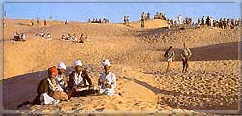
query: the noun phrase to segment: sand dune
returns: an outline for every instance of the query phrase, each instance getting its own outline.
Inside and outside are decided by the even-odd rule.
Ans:
[[[148,29],[152,29],[157,28],[168,27],[168,21],[159,19],[151,19],[153,20],[148,20],[144,21],[144,22],[145,27],[143,28]],[[135,22],[130,22],[128,25],[128,27],[139,29],[141,28],[141,24],[140,21],[133,21]]]
[[[4,107],[10,109],[15,109],[16,105],[26,100],[32,100],[36,94],[36,85],[42,78],[46,77],[46,69],[50,66],[55,65],[61,61],[65,62],[70,68],[74,59],[81,59],[89,69],[92,80],[97,85],[98,72],[102,71],[100,61],[105,58],[110,59],[113,64],[112,71],[117,75],[118,81],[117,91],[120,95],[111,97],[107,96],[92,96],[73,98],[68,102],[63,102],[55,106],[34,106],[30,108],[33,111],[39,111],[48,112],[56,110],[59,111],[85,111],[89,110],[96,111],[147,111],[179,109],[187,109],[191,110],[204,109],[229,109],[236,110],[238,101],[238,86],[239,72],[238,68],[240,64],[238,56],[239,33],[238,29],[231,30],[229,29],[224,30],[216,28],[203,27],[201,28],[193,28],[182,30],[173,29],[169,30],[161,27],[165,26],[165,22],[158,25],[159,20],[147,22],[150,27],[143,29],[138,28],[139,23],[134,23],[129,26],[121,24],[94,24],[71,22],[66,25],[59,21],[48,22],[48,26],[28,26],[29,20],[18,20],[8,19],[7,26],[4,32],[5,36],[4,40],[9,40],[16,30],[27,33],[27,42],[16,42],[4,41],[4,98]],[[193,55],[190,64],[190,72],[187,74],[181,74],[182,67],[179,58],[179,52],[185,40],[187,46],[191,48]],[[89,41],[83,44],[77,44],[70,42],[59,40],[60,36],[69,32],[79,34],[85,32],[88,36]],[[169,74],[164,73],[167,65],[163,57],[164,51],[170,45],[174,46],[177,55],[176,60],[172,66],[172,70]],[[53,40],[43,40],[32,35],[43,30],[47,30],[53,34]],[[212,95],[222,96],[220,100]],[[21,91],[15,91],[15,88],[21,88]],[[230,99],[234,102],[229,103]]]

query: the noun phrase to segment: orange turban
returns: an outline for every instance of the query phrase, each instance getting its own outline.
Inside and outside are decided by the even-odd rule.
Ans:
[[[48,68],[48,73],[51,74],[57,75],[58,74],[58,70],[57,70],[56,66],[51,66],[53,67]]]

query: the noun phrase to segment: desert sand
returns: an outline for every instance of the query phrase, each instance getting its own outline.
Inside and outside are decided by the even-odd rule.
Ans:
[[[173,28],[169,30],[161,27],[167,27],[167,22],[159,20],[152,20],[145,24],[148,28],[140,29],[137,22],[131,22],[129,26],[121,24],[92,24],[76,22],[70,22],[66,25],[59,21],[48,21],[46,26],[30,25],[30,20],[25,20],[7,19],[4,31],[4,76],[3,81],[4,105],[6,109],[16,109],[17,105],[27,100],[32,100],[36,95],[37,82],[46,77],[46,69],[61,62],[65,62],[71,70],[72,66],[72,62],[76,59],[81,59],[90,72],[91,78],[97,87],[98,74],[103,70],[100,63],[103,59],[110,59],[112,63],[112,72],[116,74],[117,78],[117,92],[121,95],[113,96],[90,96],[73,98],[68,102],[62,102],[56,106],[52,105],[47,105],[43,106],[39,105],[28,107],[32,111],[50,112],[55,111],[72,112],[95,111],[156,111],[181,109],[184,110],[237,110],[239,101],[239,71],[240,63],[238,54],[240,41],[240,32],[238,28],[234,29],[224,29],[208,27],[179,29]],[[187,74],[181,73],[182,68],[182,64],[180,60],[180,52],[184,41],[193,53],[190,63],[189,71]],[[79,34],[83,32],[88,35],[88,40],[83,44],[78,44],[60,40],[61,34],[65,34],[69,32]],[[171,44],[175,48],[176,58],[172,66],[171,72],[165,73],[167,64],[163,56],[164,52]],[[15,31],[27,33],[27,42],[10,42],[9,40]],[[47,30],[52,34],[53,40],[44,40],[34,36],[34,34],[42,30]]]

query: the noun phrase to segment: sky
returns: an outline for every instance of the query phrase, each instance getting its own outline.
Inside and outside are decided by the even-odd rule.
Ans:
[[[123,16],[130,16],[130,21],[134,21],[139,20],[140,14],[143,12],[148,12],[153,16],[157,12],[161,12],[165,13],[166,17],[170,19],[175,19],[178,15],[182,15],[184,17],[191,17],[194,21],[203,16],[211,16],[217,19],[222,17],[229,18],[240,18],[240,3],[24,3],[4,3],[4,10],[7,18],[22,19],[36,19],[37,17],[41,19],[64,20],[85,22],[89,19],[96,18],[108,18],[111,22],[118,23],[122,22]]]

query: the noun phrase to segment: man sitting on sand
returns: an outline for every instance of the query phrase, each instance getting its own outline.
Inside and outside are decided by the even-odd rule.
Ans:
[[[82,33],[80,37],[78,42],[76,43],[85,43],[83,42],[87,40],[87,35],[84,33]]]
[[[59,103],[60,100],[67,100],[68,98],[67,94],[65,92],[61,91],[59,87],[57,85],[56,81],[56,77],[58,73],[57,68],[55,66],[48,68],[48,78],[43,79],[38,86],[37,93],[38,91],[38,96],[36,98],[35,103],[40,104],[55,104]]]
[[[172,51],[172,46],[170,46],[169,49],[167,49],[164,55],[164,56],[167,60],[168,63],[166,72],[168,72],[170,68],[170,64],[171,64],[175,56],[175,54],[173,50]]]
[[[13,40],[16,41],[25,41],[25,34],[24,33],[20,33],[16,32],[15,34],[14,32],[14,36]]]
[[[60,102],[60,100],[68,100],[68,95],[59,88],[57,83],[56,81],[56,77],[58,73],[57,69],[54,65],[53,67],[48,68],[48,77],[41,80],[39,84],[38,85],[37,91],[37,95],[33,101],[32,102],[28,101],[22,103],[17,106],[17,108],[19,108],[25,105],[31,104],[34,105],[39,105],[52,104],[56,104]]]
[[[100,73],[100,77],[98,81],[98,84],[100,89],[99,93],[102,94],[103,94],[111,96],[115,93],[116,83],[116,78],[114,74],[110,71],[111,64],[107,58],[105,61],[104,59],[102,63],[104,70],[104,72]]]
[[[64,34],[61,36],[61,40],[66,40],[67,38]]]
[[[88,82],[89,86],[89,88],[93,87],[91,79],[90,79],[86,69],[84,69],[84,68],[81,61],[80,60],[76,60],[74,63],[75,69],[76,70],[72,72],[69,76],[68,86],[69,92],[69,97],[75,96],[79,96],[79,92],[77,91],[81,91],[79,89],[87,87],[86,81]]]
[[[182,72],[187,72],[188,70],[188,65],[189,67],[188,62],[188,61],[190,58],[192,54],[190,49],[188,47],[187,49],[184,42],[183,46],[184,44],[184,48],[181,55],[182,60],[183,68]]]
[[[62,90],[62,91],[66,91],[68,83],[66,82],[68,82],[68,78],[65,73],[66,71],[66,66],[62,61],[60,64],[59,63],[57,67],[58,73],[58,74],[56,78],[57,83]]]

